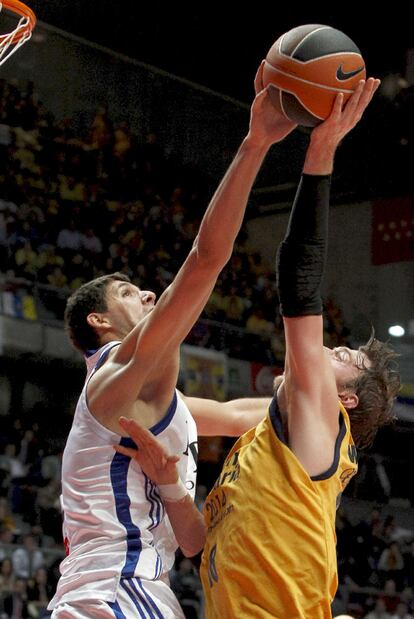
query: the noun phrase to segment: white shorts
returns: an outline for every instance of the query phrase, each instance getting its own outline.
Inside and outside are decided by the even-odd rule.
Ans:
[[[51,619],[186,619],[175,595],[168,585],[161,580],[152,581],[142,580],[138,578],[123,578],[120,582],[115,602],[109,602],[94,600],[85,600],[74,602],[65,602],[57,604],[52,612]]]

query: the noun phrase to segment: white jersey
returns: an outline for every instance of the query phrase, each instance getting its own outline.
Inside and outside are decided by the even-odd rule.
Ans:
[[[113,444],[135,447],[133,441],[107,429],[96,420],[88,409],[86,397],[86,387],[91,376],[102,365],[110,350],[120,342],[111,342],[99,350],[88,363],[95,361],[94,368],[90,367],[85,384],[77,404],[73,423],[63,455],[62,472],[62,505],[64,516],[63,532],[67,554],[60,567],[61,574],[56,593],[49,606],[53,608],[57,603],[86,599],[114,602],[120,578],[136,577],[148,580],[164,578],[173,565],[177,543],[157,488],[143,472],[136,461],[114,451]],[[193,497],[195,493],[197,446],[196,425],[187,407],[176,391],[172,403],[162,420],[149,429],[171,454],[182,454],[177,465],[180,477]]]

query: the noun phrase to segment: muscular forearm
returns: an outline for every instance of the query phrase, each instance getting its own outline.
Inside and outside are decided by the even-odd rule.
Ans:
[[[303,171],[305,174],[314,175],[329,175],[333,172],[334,157],[337,147],[337,141],[326,139],[311,136],[310,142],[307,151]]]
[[[259,410],[266,411],[271,401],[271,397],[264,397],[260,398],[253,397],[251,398],[240,398],[228,401],[224,404],[228,409],[241,414],[252,412],[255,412]]]
[[[300,182],[292,210],[286,235],[278,250],[277,261],[277,276],[281,313],[286,317],[293,317],[318,314],[322,314],[322,301],[320,291],[320,286],[323,274],[327,248],[330,179],[330,175],[316,175],[304,174]]]
[[[243,398],[237,399],[224,403],[208,399],[200,398],[184,397],[185,401],[189,408],[196,422],[199,436],[239,436],[259,423],[265,416],[271,401],[270,398]]]
[[[202,550],[205,542],[206,530],[204,519],[188,493],[183,499],[177,502],[173,502],[164,500],[164,504],[176,538],[179,545],[184,555],[188,557],[193,556]]]
[[[231,436],[239,436],[257,425],[265,417],[271,402],[271,397],[267,398],[245,398],[237,399],[227,402],[223,406],[229,419],[233,419],[229,434]]]
[[[212,199],[201,224],[199,232],[195,242],[200,258],[223,266],[230,257],[235,239],[240,229],[251,188],[269,147],[267,143],[259,144],[247,137],[241,145],[231,165],[215,193]]]

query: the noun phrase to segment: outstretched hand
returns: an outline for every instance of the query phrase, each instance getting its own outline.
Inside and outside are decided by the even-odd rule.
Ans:
[[[303,171],[308,174],[315,175],[323,175],[332,173],[335,152],[342,139],[356,126],[370,102],[380,83],[378,79],[370,78],[366,81],[361,80],[356,89],[344,106],[344,93],[337,94],[331,114],[325,121],[313,129],[307,152]]]
[[[137,449],[130,448],[119,445],[113,445],[116,451],[137,461],[144,473],[157,485],[172,484],[177,481],[179,477],[176,464],[180,459],[178,455],[168,455],[163,446],[157,440],[154,435],[134,420],[121,417],[119,421],[120,426],[124,429],[137,445]]]
[[[337,144],[353,129],[360,120],[365,110],[371,101],[373,96],[380,84],[380,79],[369,78],[367,81],[361,80],[354,92],[344,106],[344,93],[339,93],[336,98],[330,115],[325,121],[313,129],[312,133],[312,137]]]
[[[251,111],[249,137],[256,142],[267,146],[282,140],[297,127],[297,124],[289,120],[282,112],[277,110],[273,105],[270,99],[269,90],[273,86],[269,85],[264,89],[263,82],[263,72],[264,62],[263,60],[257,71],[254,83],[256,96],[251,107]]]

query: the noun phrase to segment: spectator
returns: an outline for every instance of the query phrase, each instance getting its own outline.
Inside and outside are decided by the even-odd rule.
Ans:
[[[408,612],[408,608],[406,604],[403,602],[401,602],[397,605],[396,612],[393,614],[391,619],[413,619],[413,615],[412,614]]]
[[[86,194],[84,184],[78,181],[72,176],[62,176],[60,182],[59,191],[59,195],[61,199],[65,202],[84,202]]]
[[[393,579],[396,584],[397,590],[401,590],[403,585],[404,579],[403,569],[404,567],[404,560],[398,544],[397,542],[391,542],[387,548],[385,548],[381,554],[378,564],[378,569],[382,578],[382,582],[384,582],[388,579]]]
[[[391,619],[391,614],[387,612],[385,603],[382,598],[378,598],[375,605],[374,609],[366,615],[365,614],[364,619]]]
[[[245,305],[242,297],[238,293],[237,287],[233,286],[230,289],[229,294],[224,297],[223,302],[223,308],[225,315],[225,320],[230,324],[235,325],[240,327],[243,326],[243,318],[245,309]]]
[[[5,560],[8,556],[7,546],[12,545],[14,538],[14,534],[12,530],[0,523],[0,561]]]
[[[60,266],[55,266],[47,276],[47,283],[52,286],[56,288],[63,288],[67,286],[68,281],[67,277]]]
[[[414,532],[413,530],[402,527],[398,524],[395,517],[390,515],[384,520],[383,534],[385,541],[404,541],[413,539]]]
[[[383,590],[383,599],[388,613],[393,614],[396,610],[397,606],[400,601],[400,597],[397,592],[396,585],[395,581],[390,578],[385,583]]]
[[[0,499],[0,524],[1,530],[7,529],[13,533],[16,532],[16,523],[14,518],[11,512],[11,508],[8,500],[6,496],[2,496]]]
[[[23,546],[18,547],[13,553],[12,556],[13,569],[15,574],[18,578],[27,578],[32,577],[37,569],[44,566],[45,560],[42,552],[38,546],[38,542],[34,536],[30,534],[26,534],[23,541]]]
[[[87,227],[82,237],[82,246],[88,253],[93,254],[100,254],[102,251],[102,243],[100,239],[96,235],[92,227]]]
[[[23,246],[18,249],[17,250],[14,257],[14,271],[17,277],[22,277],[28,279],[34,279],[37,271],[37,255],[32,246],[31,241],[26,240]]]
[[[410,587],[414,587],[414,540],[411,540],[407,551],[404,556],[404,564],[405,584]]]
[[[12,480],[24,477],[26,474],[26,468],[19,460],[16,456],[16,445],[11,443],[5,445],[4,454],[0,456],[0,468],[5,470],[9,473],[11,480]]]
[[[97,110],[91,126],[89,136],[88,138],[89,148],[95,150],[107,150],[113,143],[113,127],[108,114],[108,109],[106,105],[102,105]]]
[[[47,610],[47,606],[52,595],[52,591],[49,583],[48,582],[48,575],[45,568],[38,568],[35,572],[33,578],[29,579],[27,589],[28,608],[30,615],[33,619],[41,619],[44,617],[49,617],[50,614]]]
[[[12,563],[10,558],[6,557],[2,559],[0,566],[0,609],[3,601],[5,597],[9,596],[13,593],[15,578]]]
[[[15,581],[12,592],[3,599],[2,608],[0,605],[0,613],[3,612],[9,619],[30,619],[27,602],[27,584],[25,579],[17,577]]]
[[[69,223],[67,227],[62,228],[58,235],[56,243],[57,243],[57,247],[61,250],[79,251],[82,247],[82,236],[78,229],[74,220],[72,219]]]

